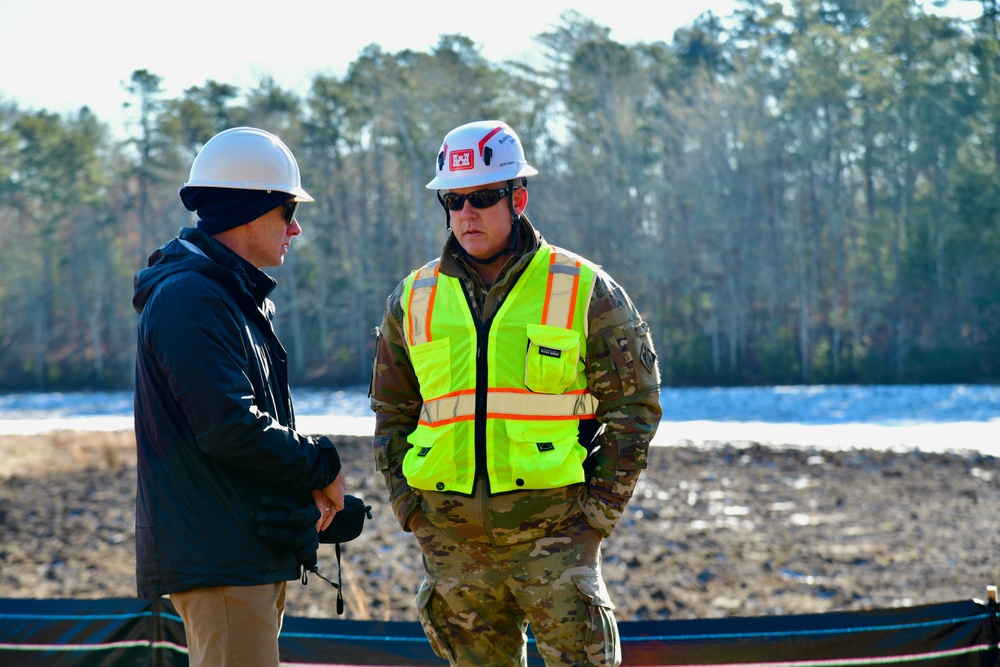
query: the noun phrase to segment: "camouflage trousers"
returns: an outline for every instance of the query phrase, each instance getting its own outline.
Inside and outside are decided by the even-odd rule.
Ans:
[[[492,546],[478,542],[459,542],[448,538],[421,513],[410,523],[423,551],[425,578],[415,599],[424,630],[435,652],[452,665],[473,667],[527,666],[527,630],[529,623],[539,652],[548,667],[559,665],[617,667],[622,659],[615,612],[600,571],[600,535],[579,515],[562,523],[548,537],[509,546]]]

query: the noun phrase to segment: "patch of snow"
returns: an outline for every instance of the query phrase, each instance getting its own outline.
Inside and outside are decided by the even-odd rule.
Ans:
[[[682,445],[707,446],[722,443],[807,447],[826,451],[859,448],[937,451],[973,451],[1000,456],[1000,385],[945,385],[819,386],[662,389],[663,418],[653,444],[659,446]],[[132,392],[54,392],[0,395],[0,434],[38,434],[62,429],[88,431],[133,429]],[[299,431],[335,435],[365,436],[372,433],[375,425],[364,386],[332,389],[292,389]]]

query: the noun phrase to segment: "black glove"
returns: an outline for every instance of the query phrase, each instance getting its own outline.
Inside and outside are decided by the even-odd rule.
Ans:
[[[300,506],[298,502],[288,497],[271,495],[261,497],[261,508],[256,518],[258,524],[257,533],[263,540],[280,546],[294,553],[298,562],[308,570],[314,569],[317,565],[317,553],[319,541],[316,525],[321,515],[317,507],[311,503],[307,506]]]
[[[335,543],[339,544],[348,542],[358,537],[363,530],[365,518],[371,519],[371,506],[366,504],[360,499],[351,495],[344,495],[344,508],[336,513],[330,525],[326,529],[319,533],[319,542],[325,544]]]

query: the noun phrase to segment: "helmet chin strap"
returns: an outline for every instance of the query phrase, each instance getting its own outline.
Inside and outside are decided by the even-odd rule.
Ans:
[[[512,229],[510,242],[506,248],[502,249],[489,257],[482,259],[477,258],[468,253],[463,246],[459,243],[459,247],[460,251],[464,257],[474,263],[481,265],[489,265],[501,257],[507,254],[511,254],[516,251],[519,240],[520,223],[522,219],[521,215],[516,213],[513,204],[513,180],[509,180],[507,184],[510,189],[507,195],[508,204],[512,219]],[[450,223],[450,214],[446,207],[446,227],[448,231],[452,231]]]

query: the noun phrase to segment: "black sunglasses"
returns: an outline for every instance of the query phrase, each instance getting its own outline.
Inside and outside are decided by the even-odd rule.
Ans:
[[[287,224],[291,224],[293,222],[295,214],[300,202],[293,200],[283,203],[283,216]]]
[[[465,201],[468,201],[473,208],[480,209],[485,209],[491,207],[509,194],[512,190],[510,186],[505,186],[501,188],[493,190],[486,189],[477,191],[467,194],[461,194],[449,192],[442,194],[438,191],[438,198],[441,203],[447,210],[454,211],[460,211],[464,206]]]

